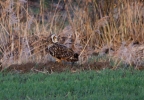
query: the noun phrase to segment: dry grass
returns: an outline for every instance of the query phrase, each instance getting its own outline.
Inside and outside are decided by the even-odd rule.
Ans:
[[[60,9],[61,7],[61,0],[56,5],[52,5],[56,7],[54,8],[50,7],[47,11],[44,5],[45,1],[44,0],[40,0],[39,5],[38,3],[39,8],[39,12],[35,15],[30,8],[29,3],[25,0],[13,1],[15,0],[6,0],[4,1],[0,1],[0,43],[2,59],[1,60],[4,65],[6,64],[10,65],[14,63],[19,63],[31,61],[34,62],[34,61],[38,62],[50,60],[51,59],[48,55],[48,53],[45,49],[49,43],[48,38],[51,33],[55,33],[58,34],[60,42],[64,44],[69,47],[72,47],[76,52],[80,53],[80,63],[85,63],[90,58],[93,53],[97,52],[101,52],[101,48],[105,47],[109,47],[113,48],[117,52],[124,42],[127,45],[133,42],[137,41],[141,44],[144,43],[143,37],[144,38],[144,5],[141,0],[134,1],[136,0],[103,0],[105,1],[99,0],[64,0],[65,6],[64,10]]]

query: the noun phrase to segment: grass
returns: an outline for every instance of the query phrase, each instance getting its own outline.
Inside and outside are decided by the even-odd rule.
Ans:
[[[140,0],[134,1],[136,0],[74,0],[30,0],[35,2],[30,3],[25,0],[1,0],[0,3],[1,8],[0,17],[0,52],[2,53],[2,57],[0,57],[2,64],[6,66],[15,63],[23,63],[25,59],[29,59],[26,61],[32,61],[39,62],[43,61],[42,59],[47,60],[48,56],[42,56],[49,54],[45,50],[47,46],[43,46],[44,44],[49,45],[49,41],[48,43],[42,40],[47,40],[48,38],[45,39],[41,36],[48,36],[51,34],[58,34],[59,38],[64,45],[69,45],[69,47],[73,47],[72,49],[80,54],[80,58],[81,62],[86,62],[91,55],[96,52],[96,53],[100,52],[103,47],[111,48],[116,50],[113,56],[119,58],[118,52],[121,51],[120,47],[124,45],[121,44],[129,45],[129,44],[137,41],[138,43],[143,44],[144,42],[144,32],[143,14],[144,3]],[[125,57],[121,57],[120,56],[121,60],[129,59],[129,55]],[[31,38],[32,36],[34,40],[30,42]],[[131,51],[134,47],[130,47]],[[33,37],[38,36],[38,39]],[[132,61],[136,61],[133,58]],[[41,51],[43,48],[43,52]]]
[[[0,100],[55,100],[106,100],[140,100],[144,99],[144,80],[143,75],[144,77],[144,73],[143,71],[133,70],[124,70],[120,69],[116,70],[115,71],[106,69],[98,72],[92,71],[87,71],[76,73],[71,73],[67,72],[59,73],[47,74],[37,73],[18,74],[14,73],[0,73]]]
[[[58,34],[62,40],[63,34],[67,39],[62,43],[73,41],[74,47],[81,55],[80,60],[82,62],[87,61],[94,51],[101,52],[101,48],[106,47],[111,47],[117,50],[120,48],[122,43],[126,43],[127,45],[133,42],[137,41],[144,44],[144,28],[142,28],[144,24],[143,21],[143,13],[144,3],[140,0],[135,1],[127,0],[111,0],[109,3],[108,0],[74,0],[74,2],[70,2],[73,0],[65,0],[65,8],[62,12],[59,8],[53,8],[50,1],[46,0],[40,0],[37,7],[33,6],[33,7],[26,2],[14,0],[2,0],[0,3],[1,9],[0,16],[0,55],[3,55],[0,58],[2,65],[8,64],[9,65],[13,64],[13,62],[19,63],[26,62],[22,60],[33,61],[37,62],[43,61],[42,56],[49,54],[45,51],[41,52],[42,48],[44,51],[45,49],[44,43],[39,41],[47,40],[40,35],[44,35],[48,36],[52,33]],[[134,100],[138,99],[142,100],[144,92],[144,84],[143,71],[130,70],[126,69],[124,70],[120,69],[115,71],[109,70],[105,70],[98,72],[90,71],[86,71],[72,74],[67,72],[58,74],[58,73],[49,74],[35,73],[22,74],[10,73],[0,73],[0,100],[52,100],[56,99],[83,100],[87,100],[91,99],[95,100],[99,99],[102,100],[108,99],[113,100]],[[39,38],[32,42],[33,43],[29,42],[31,36],[38,36]],[[60,6],[63,0],[51,0]],[[65,30],[65,34],[61,33],[70,25],[70,30],[68,29]],[[72,37],[68,37],[64,34],[72,35]],[[129,55],[125,57],[129,60]],[[25,44],[23,44],[23,40],[25,40]],[[48,58],[44,56],[44,60]],[[22,53],[26,51],[26,54]]]

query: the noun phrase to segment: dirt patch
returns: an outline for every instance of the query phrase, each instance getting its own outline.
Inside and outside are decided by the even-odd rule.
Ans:
[[[9,66],[7,69],[4,70],[7,72],[16,72],[21,73],[36,72],[46,73],[59,72],[69,71],[72,72],[76,72],[84,70],[100,70],[106,68],[113,68],[111,67],[109,62],[100,62],[88,63],[81,65],[77,64],[71,65],[71,63],[62,63],[52,62],[48,62],[46,63],[29,63],[18,65],[17,64]],[[3,70],[4,69],[0,69],[2,72]]]

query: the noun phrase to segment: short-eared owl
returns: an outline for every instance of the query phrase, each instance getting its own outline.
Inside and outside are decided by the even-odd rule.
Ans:
[[[52,42],[53,43],[49,45],[48,48],[50,55],[52,55],[55,59],[56,57],[56,61],[59,62],[63,61],[62,60],[70,62],[74,62],[78,61],[78,58],[79,54],[74,52],[71,48],[69,48],[64,45],[58,43],[57,36],[53,34],[51,37]]]

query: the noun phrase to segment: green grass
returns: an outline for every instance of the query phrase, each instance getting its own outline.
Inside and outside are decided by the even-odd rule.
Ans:
[[[132,70],[134,71],[120,69],[115,71],[109,70],[105,70],[97,72],[93,71],[86,71],[78,73],[72,73],[68,72],[58,73],[49,74],[35,73],[20,74],[12,73],[0,73],[0,100],[143,100],[144,98],[144,71],[140,71]]]

